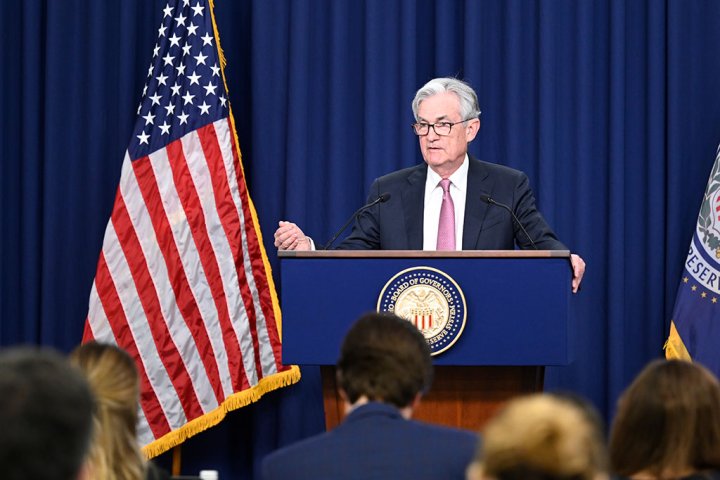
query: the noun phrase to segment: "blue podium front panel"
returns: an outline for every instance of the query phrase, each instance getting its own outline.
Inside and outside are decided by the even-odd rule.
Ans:
[[[288,364],[335,365],[342,339],[352,323],[362,314],[376,309],[380,295],[388,282],[405,270],[420,267],[438,270],[454,281],[462,292],[466,314],[464,329],[453,345],[434,357],[435,365],[566,365],[572,360],[569,310],[571,295],[571,271],[567,257],[552,258],[518,257],[397,258],[335,257],[281,257],[283,363]]]

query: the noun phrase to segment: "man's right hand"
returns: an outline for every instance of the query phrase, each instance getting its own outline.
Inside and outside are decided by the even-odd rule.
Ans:
[[[274,245],[280,250],[299,250],[304,251],[311,250],[311,245],[309,239],[297,225],[293,223],[285,221],[280,221],[279,226],[274,235]]]

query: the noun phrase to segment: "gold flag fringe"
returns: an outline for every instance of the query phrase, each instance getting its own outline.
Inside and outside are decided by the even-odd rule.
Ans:
[[[282,387],[296,383],[301,377],[299,368],[294,365],[288,370],[271,375],[260,380],[256,386],[234,394],[229,397],[218,407],[202,416],[197,418],[143,447],[142,450],[146,458],[150,459],[180,444],[189,438],[217,424],[224,419],[228,412],[243,407],[260,399],[264,394]]]
[[[210,11],[213,28],[215,38],[220,62],[223,69],[226,65],[226,59],[223,51],[220,45],[218,28],[217,27],[214,12],[214,0],[209,0]],[[224,74],[223,77],[224,80]],[[227,84],[226,87],[227,90]]]
[[[675,326],[674,321],[671,321],[670,333],[664,347],[666,359],[678,359],[692,361],[692,359],[686,347]]]

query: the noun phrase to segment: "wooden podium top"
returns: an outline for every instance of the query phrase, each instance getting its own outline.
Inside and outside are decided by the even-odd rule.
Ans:
[[[527,258],[569,258],[571,253],[567,250],[479,250],[445,251],[407,250],[331,250],[301,251],[284,250],[276,252],[280,258],[401,258]]]

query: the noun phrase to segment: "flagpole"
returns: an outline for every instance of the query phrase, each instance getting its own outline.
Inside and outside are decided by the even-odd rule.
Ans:
[[[172,476],[177,476],[181,475],[181,445],[173,446],[172,466],[171,473]]]

